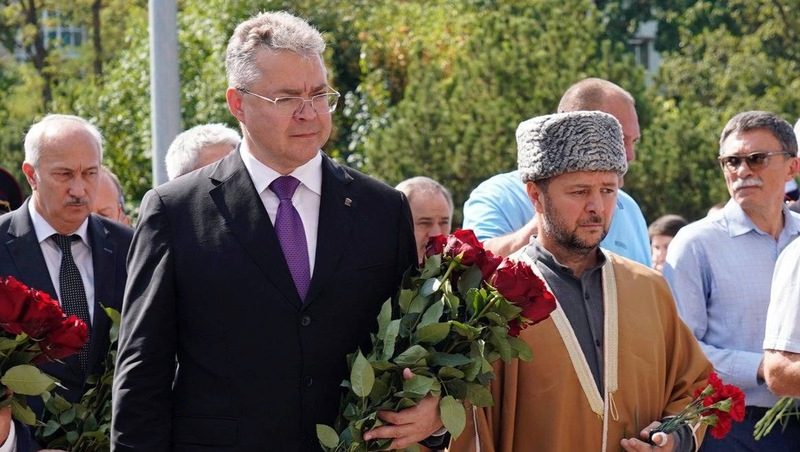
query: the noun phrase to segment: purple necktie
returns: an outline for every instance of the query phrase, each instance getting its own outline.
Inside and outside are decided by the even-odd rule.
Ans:
[[[269,187],[278,197],[280,201],[274,225],[283,253],[301,300],[304,301],[309,288],[310,280],[310,269],[307,244],[302,220],[298,212],[292,203],[292,197],[301,181],[291,176],[281,176],[274,180]]]

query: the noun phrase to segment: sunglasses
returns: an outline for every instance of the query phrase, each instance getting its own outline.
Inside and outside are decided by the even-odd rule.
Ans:
[[[748,167],[752,170],[757,170],[769,164],[769,157],[775,155],[784,155],[788,156],[792,155],[785,151],[777,151],[775,152],[756,152],[745,155],[739,155],[721,156],[717,158],[722,168],[731,172],[736,171],[743,162],[746,162]]]

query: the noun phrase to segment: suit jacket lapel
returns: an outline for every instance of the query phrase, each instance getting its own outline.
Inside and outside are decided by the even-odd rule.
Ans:
[[[92,321],[92,329],[89,358],[90,363],[97,362],[97,353],[104,353],[110,326],[110,321],[103,309],[111,305],[109,301],[114,295],[117,282],[115,279],[118,260],[127,257],[117,252],[115,242],[109,239],[108,231],[99,219],[92,214],[89,218],[88,230],[91,246],[95,287],[94,294],[94,313]]]
[[[210,176],[211,182],[214,186],[210,191],[210,196],[243,248],[282,295],[284,299],[294,307],[299,308],[300,300],[287,265],[283,256],[279,242],[273,226],[238,152],[234,152],[221,161]]]
[[[344,250],[344,246],[351,231],[351,212],[353,208],[357,208],[357,199],[352,199],[351,186],[353,179],[342,167],[327,156],[323,154],[322,167],[322,183],[315,264],[310,287],[305,303],[305,307],[312,303],[337,269]]]
[[[55,299],[56,293],[28,211],[29,198],[20,208],[11,213],[12,218],[5,244],[17,270],[19,278],[30,287],[47,293]]]

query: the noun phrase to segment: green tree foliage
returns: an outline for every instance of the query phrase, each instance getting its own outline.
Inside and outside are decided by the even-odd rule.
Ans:
[[[639,161],[626,179],[626,186],[640,203],[648,218],[653,219],[665,213],[679,213],[693,219],[703,216],[709,207],[728,198],[723,178],[716,160],[719,135],[726,122],[738,112],[749,110],[766,110],[779,114],[792,124],[800,113],[800,81],[797,77],[800,51],[796,30],[800,29],[800,16],[789,14],[793,2],[786,0],[727,0],[721,10],[718,2],[698,1],[688,8],[684,22],[677,27],[679,49],[665,54],[661,69],[649,94],[654,107],[653,122],[643,132],[643,140],[637,154]]]
[[[474,6],[474,2],[396,3],[383,13],[395,18],[393,27],[362,26],[368,35],[362,41],[364,81],[359,87],[364,109],[369,111],[358,146],[363,148],[364,168],[393,184],[413,175],[427,175],[439,180],[453,192],[457,207],[461,205],[473,187],[491,175],[516,167],[516,148],[514,132],[519,122],[533,116],[553,112],[563,91],[575,81],[587,76],[597,76],[614,80],[635,93],[643,90],[642,74],[622,49],[604,38],[604,31],[592,2],[539,0],[524,2],[480,2],[494,4]],[[383,21],[382,17],[373,14],[368,21]]]

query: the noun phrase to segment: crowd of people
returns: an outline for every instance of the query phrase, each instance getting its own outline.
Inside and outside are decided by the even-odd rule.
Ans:
[[[101,132],[85,118],[52,113],[29,127],[22,170],[33,194],[26,200],[8,172],[0,172],[0,227],[0,276],[12,276],[59,299],[63,309],[92,325],[85,349],[61,363],[48,363],[43,369],[60,380],[62,395],[74,403],[85,392],[87,376],[100,370],[109,348],[108,319],[100,313],[105,305],[123,311],[113,391],[112,450],[268,450],[295,451],[318,450],[315,424],[333,424],[338,412],[347,354],[368,344],[381,304],[395,292],[406,269],[423,262],[428,238],[451,232],[454,206],[449,190],[423,174],[392,187],[338,163],[322,152],[340,94],[329,85],[322,36],[312,25],[288,13],[267,11],[237,25],[226,52],[227,104],[242,133],[220,124],[199,125],[178,135],[166,153],[169,181],[147,192],[133,230],[119,179],[104,165]],[[781,396],[800,397],[800,240],[800,217],[786,201],[800,167],[796,134],[790,124],[773,113],[749,110],[732,117],[720,134],[718,161],[732,199],[703,219],[690,223],[676,214],[659,218],[649,226],[635,199],[621,189],[640,134],[635,99],[624,88],[601,78],[578,80],[564,92],[555,113],[526,119],[517,127],[517,170],[488,178],[473,190],[464,206],[464,229],[472,229],[490,252],[532,265],[559,302],[551,318],[526,330],[520,337],[535,351],[533,361],[497,364],[491,385],[493,407],[466,407],[467,429],[456,440],[442,427],[437,397],[430,395],[412,409],[378,413],[384,424],[365,433],[365,439],[391,438],[391,449],[419,443],[429,449],[500,451],[543,450],[800,451],[800,423],[796,418],[755,442],[753,426]],[[686,406],[713,371],[746,392],[746,416],[724,440],[704,436],[704,429],[685,426],[652,445],[648,432]],[[38,450],[26,427],[10,420],[10,408],[0,409],[0,450]]]

